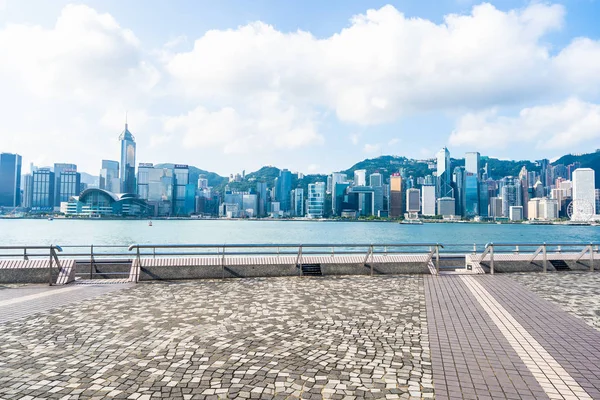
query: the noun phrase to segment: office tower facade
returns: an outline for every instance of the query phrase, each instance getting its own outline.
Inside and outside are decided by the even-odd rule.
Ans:
[[[520,181],[516,178],[512,177],[507,177],[502,179],[502,183],[501,196],[503,204],[502,207],[502,212],[504,217],[509,217],[510,207],[517,206],[521,206],[522,211],[522,205],[521,200],[522,198]]]
[[[304,196],[304,192],[303,188],[297,188],[292,191],[293,195],[292,194],[293,208],[293,215],[297,217],[303,217],[304,215],[304,204],[305,200]]]
[[[436,200],[435,195],[436,189],[434,185],[422,185],[422,209],[421,213],[425,216],[436,216]]]
[[[437,187],[436,194],[437,198],[446,197],[450,197],[454,198],[453,190],[451,184],[451,169],[450,154],[447,148],[443,147],[437,154],[437,176],[436,183]]]
[[[244,214],[243,216],[249,218],[253,218],[257,216],[258,208],[258,194],[250,194],[246,193],[242,195],[242,206]]]
[[[465,170],[467,174],[471,174],[476,176],[477,180],[481,180],[481,173],[480,156],[480,152],[467,152],[465,155]]]
[[[64,189],[68,193],[63,193],[63,186],[61,183],[61,179],[63,172],[76,172],[78,167],[74,164],[66,163],[55,163],[53,170],[55,178],[55,195],[54,204],[55,208],[60,207],[60,203],[68,200],[70,196],[78,196],[80,187],[79,186],[80,178],[76,188],[72,187],[72,183],[68,181],[68,183]],[[70,176],[65,179],[69,180],[73,178],[73,176]]]
[[[374,202],[375,192],[372,187],[368,186],[354,186],[350,188],[348,195],[352,197],[352,201],[348,201],[353,203],[358,214],[358,216],[368,216],[375,215]]]
[[[465,178],[465,209],[464,207],[465,212],[464,216],[471,218],[475,217],[480,215],[479,210],[479,182],[476,175],[473,173],[467,172]]]
[[[503,206],[503,202],[501,197],[491,197],[489,203],[489,217],[494,218],[499,218],[503,217],[502,206]]]
[[[62,170],[59,178],[56,178],[56,171],[55,174],[55,180],[58,184],[55,184],[56,198],[55,205],[54,203],[55,208],[60,207],[60,203],[64,202],[68,202],[70,198],[74,196],[78,196],[81,192],[81,175],[75,170]]]
[[[406,190],[406,211],[409,213],[418,213],[421,208],[420,200],[421,194],[419,189],[412,188]]]
[[[403,203],[403,180],[400,174],[396,173],[390,177],[390,197],[389,216],[394,218],[399,217],[403,215],[404,208]]]
[[[466,173],[463,167],[458,166],[454,168],[453,177],[454,194],[456,210],[454,215],[466,216]]]
[[[0,153],[0,207],[19,207],[21,204],[21,168],[22,160],[21,155],[9,153]]]
[[[100,171],[99,182],[99,188],[114,193],[119,193],[121,189],[120,188],[119,162],[111,160],[102,160],[102,167]]]
[[[380,173],[376,172],[369,176],[369,186],[373,187],[378,186],[382,186],[383,184],[383,177]]]
[[[154,168],[153,163],[140,163],[138,169],[138,174],[137,181],[139,198],[146,200],[152,211],[151,214],[155,216],[169,216],[173,214],[174,202],[175,178],[173,169],[161,168]]]
[[[275,198],[280,204],[280,210],[285,213],[290,212],[291,208],[291,197],[292,179],[292,175],[290,171],[286,169],[281,170],[277,179],[277,186]]]
[[[479,185],[479,216],[484,217],[484,218],[489,216],[489,197],[490,199],[489,192],[490,194],[489,186],[487,182],[480,182]]]
[[[596,188],[595,191],[595,199],[596,209],[596,213],[600,213],[600,189],[598,188]]]
[[[384,196],[383,181],[383,177],[380,173],[376,172],[369,176],[369,186],[373,188],[374,192],[374,215],[377,216],[380,212],[384,210]]]
[[[32,188],[31,207],[32,211],[48,212],[53,211],[55,196],[55,174],[48,168],[41,168],[32,173]]]
[[[366,186],[366,172],[368,172],[364,169],[360,169],[362,170],[356,170],[354,173],[354,186]]]
[[[332,214],[335,216],[341,216],[344,207],[346,192],[349,186],[349,182],[334,182],[332,190]]]
[[[523,220],[524,216],[523,215],[523,207],[521,206],[510,206],[509,213],[509,217],[510,221],[519,221]]]
[[[121,193],[136,193],[136,180],[135,173],[136,151],[136,147],[135,138],[128,129],[128,125],[126,122],[125,128],[119,137],[121,144],[120,176],[121,182]]]
[[[574,204],[572,217],[571,219],[575,221],[585,221],[589,219],[589,215],[596,215],[595,186],[595,173],[593,169],[589,168],[580,168],[573,171],[572,196]]]
[[[189,166],[184,164],[175,164],[173,170],[175,179],[174,202],[174,215],[188,215],[193,211],[186,208],[186,196],[187,192],[186,188],[189,183]]]
[[[529,200],[527,204],[527,217],[524,216],[525,219],[532,220],[536,220],[540,219],[540,200],[542,199],[536,198]]]
[[[32,199],[33,183],[33,175],[31,174],[27,174],[23,176],[22,186],[23,186],[22,206],[25,208],[30,208],[31,206]]]
[[[549,221],[554,220],[559,218],[560,206],[558,201],[554,199],[542,198],[544,199],[540,199],[539,204],[538,214],[540,219]]]
[[[258,197],[258,217],[265,217],[267,214],[267,205],[268,201],[267,190],[267,182],[257,182],[256,186],[256,190]]]
[[[455,215],[455,199],[450,197],[442,197],[444,198],[437,199],[437,215],[440,215],[446,217]]]
[[[312,218],[322,218],[324,215],[324,210],[325,196],[326,184],[323,182],[316,182],[316,183],[308,185],[307,208],[306,213],[307,217]]]

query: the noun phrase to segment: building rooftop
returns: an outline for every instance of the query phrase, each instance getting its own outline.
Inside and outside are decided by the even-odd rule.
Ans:
[[[126,122],[124,131],[120,134],[119,139],[120,140],[127,140],[136,142],[134,137],[128,129],[128,125]]]
[[[599,272],[575,273],[472,275],[427,275],[263,278],[139,283],[89,284],[90,280],[60,287],[32,285],[11,285],[0,287],[0,398],[115,398],[148,399],[157,397],[180,398],[432,398],[445,399],[600,398],[600,276]]]

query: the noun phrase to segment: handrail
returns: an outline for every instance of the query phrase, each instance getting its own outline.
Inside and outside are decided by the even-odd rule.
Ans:
[[[336,244],[308,244],[304,243],[300,244],[293,244],[287,243],[285,244],[133,244],[128,247],[129,252],[130,251],[136,248],[144,249],[163,248],[218,248],[274,248],[296,248],[300,246],[316,248],[349,247],[363,247],[367,248],[371,246],[378,247],[426,247],[439,245],[443,247],[440,243],[400,243],[390,244],[386,243],[376,244],[371,243],[365,244],[344,243]]]

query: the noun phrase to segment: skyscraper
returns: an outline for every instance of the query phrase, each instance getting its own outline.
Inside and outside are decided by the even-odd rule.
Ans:
[[[291,212],[291,199],[292,175],[290,171],[286,169],[280,170],[279,176],[277,180],[277,185],[276,198],[280,205],[280,210],[284,212]]]
[[[373,198],[374,203],[373,207],[375,216],[378,216],[380,212],[384,210],[384,199],[383,178],[381,174],[377,172],[374,173],[369,176],[369,185],[373,188],[374,192],[374,200]]]
[[[423,185],[422,188],[422,198],[421,202],[422,206],[422,215],[431,216],[435,216],[436,200],[435,193],[436,189],[434,185]]]
[[[267,183],[263,182],[257,182],[256,187],[258,198],[258,217],[263,217],[267,215],[267,204],[268,200],[267,195]]]
[[[480,152],[467,152],[465,155],[465,171],[472,174],[476,176],[478,180],[481,180],[481,176],[480,169],[481,171],[480,158]]]
[[[354,173],[354,186],[366,186],[366,172],[365,168],[360,170],[356,170]]]
[[[406,212],[415,214],[419,212],[421,207],[420,200],[420,189],[410,188],[412,189],[407,189],[406,194]]]
[[[54,188],[55,192],[54,207],[59,208],[61,202],[68,202],[70,197],[79,195],[80,191],[80,175],[77,171],[77,167],[75,164],[63,163],[54,163],[54,173],[55,183]]]
[[[314,184],[308,184],[308,202],[306,214],[308,218],[322,218],[324,215],[324,210],[325,194],[326,184],[323,182],[317,182]]]
[[[121,141],[121,159],[120,168],[121,190],[122,193],[136,193],[135,163],[136,161],[136,147],[135,138],[128,129],[128,124],[125,122],[125,128],[118,139]]]
[[[53,210],[55,197],[55,174],[48,168],[41,168],[33,172],[32,198],[31,203],[31,207],[33,211],[43,211],[48,212]]]
[[[115,193],[120,192],[119,165],[119,161],[106,160],[102,160],[102,167],[100,171],[99,184],[99,188]]]
[[[293,212],[294,216],[299,217],[303,217],[304,215],[304,192],[303,188],[297,188],[292,191],[293,197],[292,195],[293,204]]]
[[[573,200],[574,204],[572,218],[573,221],[585,221],[589,219],[590,215],[596,215],[595,190],[595,173],[593,169],[589,168],[579,168],[572,172],[573,180]]]
[[[175,205],[174,209],[175,215],[186,215],[192,212],[186,207],[186,187],[189,183],[189,166],[182,164],[174,164],[175,188],[174,192],[175,196]]]
[[[444,146],[437,154],[437,183],[436,190],[438,198],[447,197],[454,198],[453,190],[451,186],[450,155],[448,149]]]
[[[398,172],[390,177],[390,196],[389,217],[398,217],[402,216],[404,208],[403,205],[403,197],[402,193],[403,185],[402,178]]]
[[[20,155],[8,153],[0,153],[0,207],[17,207],[21,205],[20,191],[21,189],[21,166],[22,160]]]

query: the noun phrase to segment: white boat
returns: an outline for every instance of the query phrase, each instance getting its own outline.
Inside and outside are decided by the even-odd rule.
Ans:
[[[417,219],[406,219],[400,222],[401,224],[418,225],[422,225],[423,223],[421,220]]]
[[[148,226],[152,226],[152,221],[149,221],[148,224]]]

